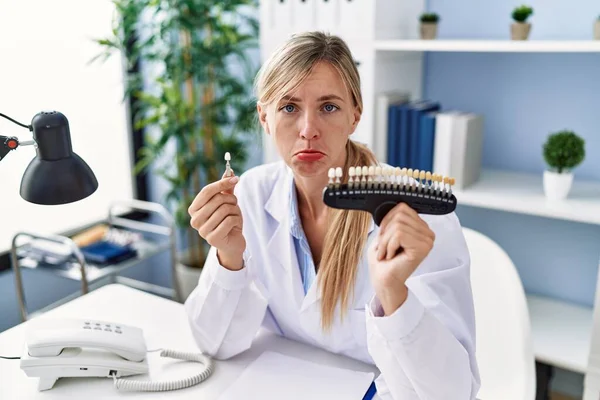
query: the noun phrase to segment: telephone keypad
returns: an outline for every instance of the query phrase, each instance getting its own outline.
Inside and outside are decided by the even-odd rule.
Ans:
[[[94,330],[99,330],[107,332],[113,332],[118,334],[122,334],[122,331],[121,326],[117,325],[113,325],[106,323],[105,324],[92,322],[88,321],[84,321],[83,329]]]

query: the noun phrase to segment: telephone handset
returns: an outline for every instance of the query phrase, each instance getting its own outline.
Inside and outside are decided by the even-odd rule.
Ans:
[[[148,373],[147,350],[142,329],[136,327],[107,321],[71,319],[39,319],[34,322],[40,323],[28,331],[25,348],[21,360],[21,369],[30,377],[39,377],[38,391],[50,390],[60,377],[113,377],[116,388],[121,389],[141,391],[157,391],[178,389],[199,383],[211,375],[213,368],[212,360],[203,354],[185,353],[168,350],[163,350],[160,356],[198,362],[204,364],[204,369],[194,377],[172,382],[135,381],[116,378]]]

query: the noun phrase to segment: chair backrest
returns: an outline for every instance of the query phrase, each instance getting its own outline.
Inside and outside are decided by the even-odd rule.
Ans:
[[[495,242],[483,234],[468,228],[463,228],[464,233],[471,257],[471,281],[474,301],[476,324],[476,348],[481,380],[481,389],[477,397],[486,400],[505,399],[518,400],[534,400],[536,391],[535,358],[533,350],[530,321],[526,297],[519,275],[512,261],[504,250]]]

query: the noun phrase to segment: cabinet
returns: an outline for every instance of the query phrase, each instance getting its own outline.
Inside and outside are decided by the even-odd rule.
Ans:
[[[352,139],[366,143],[371,147],[382,138],[375,137],[376,96],[384,91],[397,90],[408,92],[413,99],[421,98],[423,93],[424,55],[430,52],[472,53],[477,52],[500,53],[600,53],[600,41],[584,40],[580,41],[444,40],[419,40],[419,15],[427,9],[424,0],[283,0],[261,2],[261,58],[265,58],[294,31],[303,31],[315,27],[340,36],[346,40],[359,63],[364,105],[363,117]],[[528,296],[536,357],[539,361],[586,375],[586,400],[600,396],[600,335],[592,332],[600,332],[600,316],[595,310],[600,310],[600,295],[597,294],[594,309],[538,296]],[[464,205],[596,225],[600,225],[600,183],[575,181],[569,198],[563,204],[551,205],[545,201],[541,176],[526,173],[490,170],[484,170],[481,179],[474,185],[455,193],[460,203]],[[265,140],[265,163],[279,159],[269,140]],[[322,20],[327,16],[332,16],[328,25]],[[299,19],[313,15],[315,20]]]

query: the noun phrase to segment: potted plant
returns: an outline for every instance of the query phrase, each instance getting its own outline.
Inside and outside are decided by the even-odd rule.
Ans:
[[[600,40],[600,15],[596,20],[594,26],[594,36],[595,40]]]
[[[527,22],[527,19],[533,14],[533,10],[530,6],[522,5],[515,8],[512,13],[512,17],[514,21],[511,25],[511,36],[512,40],[527,40],[530,34],[531,30],[531,24]]]
[[[420,35],[421,39],[427,40],[431,40],[437,38],[437,32],[439,19],[439,15],[435,13],[423,13],[420,17]]]
[[[548,168],[544,172],[543,183],[545,194],[550,200],[558,200],[566,198],[570,190],[573,179],[573,174],[572,170],[584,160],[585,156],[585,141],[572,131],[568,130],[563,130],[549,135],[543,147],[543,156]]]
[[[257,0],[230,0],[223,2],[204,0],[113,0],[117,10],[112,36],[97,41],[104,51],[97,58],[104,59],[116,52],[124,53],[127,64],[126,94],[131,99],[135,128],[144,130],[145,142],[135,167],[135,174],[151,171],[164,179],[168,186],[164,198],[155,200],[164,202],[173,212],[179,230],[180,242],[185,248],[179,256],[177,281],[184,300],[196,285],[208,251],[208,245],[190,225],[189,206],[204,185],[220,179],[224,170],[224,153],[230,151],[232,169],[240,173],[248,157],[249,139],[258,137],[258,126],[255,122],[255,105],[251,87],[259,65],[248,51],[258,50],[258,22],[254,16],[258,8]],[[148,66],[148,70],[132,68],[137,65]]]

